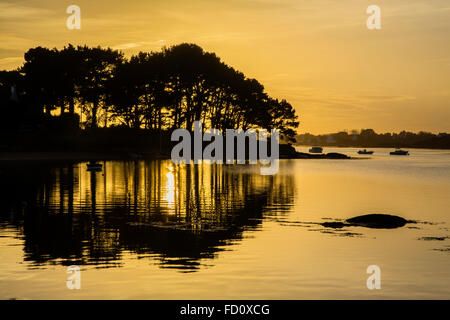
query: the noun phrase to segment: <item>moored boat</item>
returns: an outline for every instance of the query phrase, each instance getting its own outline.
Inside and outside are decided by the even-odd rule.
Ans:
[[[321,147],[314,146],[316,147],[311,147],[309,150],[310,153],[321,153],[323,152],[323,148]]]
[[[390,152],[390,155],[409,155],[409,152],[405,150],[398,149],[392,152]]]
[[[369,151],[365,149],[361,150],[360,151],[359,149],[358,154],[372,154],[375,152],[373,151]]]

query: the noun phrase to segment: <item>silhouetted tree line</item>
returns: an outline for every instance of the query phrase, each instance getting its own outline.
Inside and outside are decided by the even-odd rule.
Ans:
[[[287,101],[272,98],[265,92],[262,84],[227,65],[213,53],[208,53],[195,44],[181,44],[153,52],[141,52],[127,60],[120,51],[107,48],[69,45],[60,50],[37,47],[26,51],[24,65],[16,71],[0,71],[0,105],[2,109],[3,130],[23,130],[24,124],[31,132],[57,116],[61,127],[77,127],[81,119],[81,127],[88,129],[115,127],[154,131],[167,131],[177,128],[192,130],[194,121],[201,120],[205,127],[223,130],[241,128],[245,130],[252,128],[279,129],[283,138],[292,141],[299,123],[294,109]]]
[[[372,129],[363,129],[359,132],[354,130],[350,133],[344,131],[336,133],[320,135],[313,135],[308,133],[297,135],[296,140],[298,145],[313,145],[330,146],[353,147],[405,147],[428,148],[450,148],[450,134],[444,133],[435,134],[421,131],[417,133],[402,131],[399,133],[386,133],[378,134]]]

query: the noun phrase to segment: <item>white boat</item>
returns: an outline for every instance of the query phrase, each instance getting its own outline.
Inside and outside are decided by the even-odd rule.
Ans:
[[[314,146],[316,147],[311,147],[309,150],[310,153],[321,153],[323,152],[323,148],[321,147]]]
[[[405,150],[398,149],[392,152],[390,152],[390,155],[409,155],[409,152]]]

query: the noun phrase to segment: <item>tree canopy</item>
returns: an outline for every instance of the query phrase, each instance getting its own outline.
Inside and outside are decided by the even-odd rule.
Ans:
[[[36,112],[49,115],[53,110],[59,110],[61,115],[65,113],[73,114],[78,111],[84,118],[85,126],[93,128],[119,125],[131,128],[139,128],[153,130],[168,130],[176,128],[185,128],[192,131],[194,121],[199,120],[203,122],[205,127],[221,129],[224,133],[225,129],[279,129],[282,138],[293,142],[299,122],[294,108],[287,101],[273,98],[266,93],[263,85],[255,79],[248,78],[242,73],[229,66],[213,53],[206,52],[200,47],[194,44],[183,43],[157,52],[142,52],[127,59],[121,52],[108,48],[69,45],[60,50],[37,47],[26,51],[24,64],[17,72],[0,72],[1,100],[8,101],[6,89],[13,85],[17,88],[20,99]]]

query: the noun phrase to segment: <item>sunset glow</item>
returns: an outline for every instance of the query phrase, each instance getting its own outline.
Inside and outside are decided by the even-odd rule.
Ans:
[[[76,1],[81,10],[81,30],[66,29],[66,9],[72,1],[39,1],[8,1],[0,3],[0,69],[13,69],[22,65],[24,52],[31,47],[42,46],[61,48],[69,43],[107,46],[122,50],[127,57],[140,51],[150,51],[185,42],[196,43],[207,51],[215,52],[226,63],[245,73],[248,77],[259,79],[270,95],[287,99],[296,109],[300,117],[299,132],[324,133],[363,128],[372,128],[378,132],[403,130],[440,132],[449,131],[450,101],[450,44],[448,37],[450,26],[448,1],[442,0],[432,1],[376,1],[381,9],[382,30],[368,30],[366,9],[372,2],[355,0],[340,2],[322,0],[314,1],[292,0],[227,0],[221,1],[195,0],[187,2],[179,0],[157,1],[132,0],[128,1]]]

